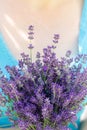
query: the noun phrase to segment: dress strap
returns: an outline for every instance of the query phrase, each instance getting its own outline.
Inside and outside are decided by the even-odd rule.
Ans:
[[[79,37],[78,41],[79,39],[78,43],[79,41],[79,53],[82,54],[87,54],[87,0],[84,0],[84,3],[82,13],[80,25]]]

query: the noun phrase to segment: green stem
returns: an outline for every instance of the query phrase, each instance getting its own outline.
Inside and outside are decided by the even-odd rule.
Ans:
[[[30,49],[30,57],[32,63],[32,49]]]
[[[30,125],[28,129],[27,127],[27,130],[32,130],[30,129],[35,130],[36,130],[35,125]]]

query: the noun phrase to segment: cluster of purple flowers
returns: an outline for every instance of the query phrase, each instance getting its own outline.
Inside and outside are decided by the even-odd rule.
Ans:
[[[55,45],[51,46],[46,46],[48,47],[43,49],[43,54],[41,55],[38,51],[36,55],[36,59],[33,63],[29,55],[22,53],[22,58],[23,59],[19,60],[19,63],[17,67],[16,66],[10,67],[11,66],[6,66],[6,68],[9,74],[10,78],[8,80],[5,76],[1,75],[0,80],[0,85],[3,91],[7,96],[6,100],[7,100],[12,103],[11,108],[9,106],[7,114],[11,117],[12,110],[18,118],[17,122],[21,130],[69,130],[68,126],[69,122],[75,123],[76,119],[77,119],[76,114],[81,108],[81,103],[84,99],[87,94],[87,69],[82,67],[82,65],[87,59],[87,55],[79,55],[74,58],[71,55],[71,51],[67,51],[66,56],[59,59],[56,56],[54,49],[57,42],[57,38],[60,36],[56,34],[54,38],[56,38]],[[33,48],[28,48],[31,49]]]

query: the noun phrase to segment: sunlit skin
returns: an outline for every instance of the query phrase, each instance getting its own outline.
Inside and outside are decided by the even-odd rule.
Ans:
[[[47,10],[52,9],[61,5],[61,4],[65,4],[63,3],[70,1],[68,0],[31,0],[33,1],[27,0],[28,4],[29,3],[31,2],[31,6],[38,10],[39,9],[43,10],[47,9],[49,9]]]
[[[28,37],[27,33],[27,29],[30,24],[33,24],[35,27],[35,39],[34,43],[33,43],[35,47],[35,52],[34,50],[35,54],[37,50],[42,50],[47,44],[51,44],[52,38],[54,33],[59,33],[60,35],[60,40],[59,42],[60,44],[57,49],[58,55],[59,57],[65,54],[66,50],[71,49],[76,55],[77,49],[77,40],[79,31],[79,27],[81,14],[83,2],[83,0],[72,0],[74,1],[66,0],[20,0],[2,0],[4,1],[0,1],[0,29],[3,34],[7,44],[15,57],[18,58],[20,57],[20,52],[23,52],[25,47],[25,51],[28,51],[27,46],[29,41],[28,41],[27,37]],[[13,47],[14,45],[14,49]]]

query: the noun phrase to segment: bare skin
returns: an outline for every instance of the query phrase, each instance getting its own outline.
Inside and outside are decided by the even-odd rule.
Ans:
[[[60,35],[60,39],[59,44],[57,50],[58,54],[57,54],[59,57],[65,54],[66,50],[70,49],[71,51],[72,49],[73,54],[76,54],[78,50],[77,44],[78,42],[79,27],[81,14],[83,4],[83,0],[71,0],[73,1],[67,0],[21,0],[4,0],[0,2],[0,11],[1,9],[0,16],[0,27],[1,31],[3,34],[8,46],[12,52],[15,57],[18,58],[20,57],[20,52],[27,51],[28,51],[27,47],[29,42],[28,41],[27,37],[28,37],[27,33],[27,29],[30,24],[33,24],[35,27],[35,39],[34,43],[33,43],[35,47],[35,52],[34,50],[35,54],[37,50],[42,50],[46,45],[51,44],[52,38],[54,33],[59,33]]]

